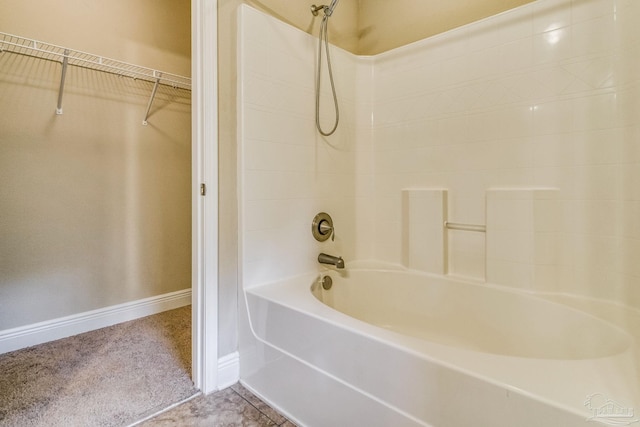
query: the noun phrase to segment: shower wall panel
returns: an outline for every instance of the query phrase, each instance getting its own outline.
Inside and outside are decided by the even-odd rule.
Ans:
[[[640,134],[640,73],[640,3],[635,1],[593,0],[540,0],[503,14],[376,56],[374,70],[373,137],[374,151],[373,205],[384,207],[375,211],[374,227],[377,231],[375,257],[398,263],[401,259],[401,189],[412,187],[441,187],[449,189],[449,221],[485,224],[485,191],[491,188],[558,187],[558,279],[553,286],[543,286],[544,290],[575,293],[597,298],[609,299],[640,307],[640,292],[635,284],[640,278],[637,260],[640,256],[640,152],[638,142]],[[484,238],[477,234],[460,232],[449,241],[450,271],[457,275],[484,277]]]
[[[320,251],[342,256],[348,261],[354,259],[358,228],[356,223],[357,175],[370,176],[370,171],[356,161],[358,146],[357,102],[359,64],[354,56],[336,48],[332,50],[332,60],[340,105],[340,125],[337,132],[329,138],[320,137],[315,128],[315,104],[314,99],[316,38],[251,8],[242,5],[240,12],[244,27],[239,36],[239,129],[240,211],[242,280],[245,287],[315,270],[319,267],[317,257]],[[323,210],[333,217],[336,241],[316,242],[311,233],[311,223],[315,215]],[[322,80],[321,120],[326,128],[333,119],[333,105],[328,81]]]
[[[469,224],[486,224],[486,192],[491,189],[558,188],[553,282],[535,279],[534,290],[567,292],[640,306],[640,294],[633,285],[640,277],[640,268],[634,260],[640,257],[640,151],[637,142],[640,132],[640,118],[636,113],[640,96],[640,24],[640,4],[630,1],[594,0],[579,2],[548,0],[534,3],[374,57],[358,57],[334,48],[334,63],[342,120],[337,135],[322,139],[314,129],[314,72],[317,39],[249,8],[242,9],[252,23],[241,42],[241,99],[240,114],[242,201],[241,221],[244,285],[251,285],[318,269],[317,254],[322,251],[352,259],[374,259],[402,263],[402,190],[408,188],[443,188],[448,190],[448,221]],[[452,230],[446,243],[449,274],[486,278],[486,241],[484,234]],[[336,242],[316,243],[309,231],[311,217],[322,210],[333,215],[337,233]],[[327,124],[333,115],[327,81],[323,81],[322,120]]]

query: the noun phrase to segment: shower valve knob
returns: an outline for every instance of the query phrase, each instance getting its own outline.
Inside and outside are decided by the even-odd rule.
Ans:
[[[322,220],[319,225],[318,227],[320,232],[320,234],[325,235],[332,232],[333,231],[333,227],[325,220]]]
[[[325,241],[331,237],[333,242],[335,238],[335,232],[332,219],[327,213],[321,212],[315,216],[312,222],[312,233],[315,239],[321,242]]]

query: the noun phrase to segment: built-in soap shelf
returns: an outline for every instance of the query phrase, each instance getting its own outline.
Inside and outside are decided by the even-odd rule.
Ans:
[[[409,268],[436,274],[450,274],[449,244],[451,231],[461,231],[484,234],[484,277],[475,277],[492,283],[528,289],[546,290],[554,287],[557,280],[557,268],[558,262],[557,245],[559,206],[559,192],[558,188],[527,187],[523,188],[488,188],[485,193],[485,224],[473,224],[457,222],[449,217],[448,206],[449,190],[445,188],[412,188],[402,190],[402,263]]]

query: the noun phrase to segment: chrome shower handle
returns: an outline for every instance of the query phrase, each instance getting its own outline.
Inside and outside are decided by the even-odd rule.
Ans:
[[[321,220],[318,227],[320,232],[322,235],[326,235],[333,232],[334,229],[332,225],[331,225],[325,220]]]
[[[335,229],[333,225],[331,224],[326,220],[321,220],[318,226],[318,229],[320,233],[324,236],[326,235],[330,235],[332,241],[335,241]]]

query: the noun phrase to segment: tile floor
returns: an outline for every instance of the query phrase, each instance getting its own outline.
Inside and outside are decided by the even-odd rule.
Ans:
[[[200,395],[186,402],[137,425],[141,427],[167,427],[171,426],[202,427],[250,426],[261,427],[270,427],[274,426],[291,427],[296,426],[241,385],[237,383],[231,387],[206,396]]]

